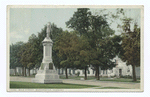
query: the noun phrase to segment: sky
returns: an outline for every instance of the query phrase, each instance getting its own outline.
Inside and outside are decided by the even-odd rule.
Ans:
[[[53,23],[57,25],[57,27],[61,27],[64,30],[72,30],[68,28],[67,29],[65,22],[67,22],[73,15],[76,10],[77,12],[77,8],[10,8],[9,24],[10,24],[9,32],[10,38],[10,44],[15,43],[20,41],[27,42],[30,35],[33,34],[37,35],[37,32],[40,32],[43,27],[44,29],[44,25],[45,25],[49,22]],[[140,25],[141,15],[140,17],[141,10],[137,8],[131,9],[125,9],[125,15],[128,17],[135,18],[138,23],[138,25]],[[117,23],[120,23],[121,25],[121,21],[119,20],[118,20],[114,22],[109,26],[114,30],[115,30],[115,34],[120,34],[120,33],[117,28]],[[98,11],[103,9],[101,7],[101,9],[91,8],[90,10],[93,14],[96,12],[100,12]],[[116,11],[116,9],[108,9],[104,12],[106,13],[110,12],[115,13]],[[109,19],[108,22],[109,23],[110,23]]]

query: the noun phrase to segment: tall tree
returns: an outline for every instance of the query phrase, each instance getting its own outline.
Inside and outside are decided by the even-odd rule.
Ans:
[[[24,76],[26,76],[26,67],[27,69],[28,59],[27,61],[28,55],[27,50],[30,46],[26,43],[23,44],[25,45],[22,45],[17,55],[18,56],[20,57],[20,62],[24,68],[23,70],[25,70],[24,72]]]
[[[114,30],[111,29],[107,21],[107,19],[105,15],[92,15],[88,8],[80,8],[76,10],[78,11],[76,12],[75,12],[72,18],[67,22],[66,23],[68,27],[74,29],[77,33],[78,31],[79,36],[80,36],[84,35],[88,40],[92,48],[91,52],[92,60],[90,62],[96,69],[97,73],[98,72],[97,78],[99,81],[99,68],[100,66],[103,70],[104,67],[111,67],[116,65],[112,63],[114,62],[109,61],[111,60],[110,59],[114,58],[117,53],[113,53],[112,47],[113,45],[111,36],[112,37],[114,34]],[[112,45],[108,45],[107,43],[108,39],[111,44]],[[117,45],[119,42],[117,41],[116,40]],[[113,47],[116,49],[117,49],[117,47]],[[102,46],[102,42],[103,44],[103,49]],[[107,46],[111,46],[108,48],[107,47]],[[107,48],[108,50],[104,50]],[[104,40],[106,41],[103,41]]]
[[[19,57],[20,55],[21,60],[20,61],[25,69],[24,74],[25,77],[26,75],[26,70],[28,67],[29,73],[28,71],[30,77],[30,69],[34,68],[36,63],[36,51],[35,53],[33,45],[29,42],[28,42],[24,44],[21,48],[18,54]]]
[[[38,40],[37,42],[38,39],[35,34],[33,34],[29,37],[27,45],[28,43],[29,47],[30,48],[26,49],[26,50],[28,54],[28,62],[27,67],[29,70],[29,77],[30,75],[30,70],[33,69],[38,61],[37,58],[37,56],[39,52],[38,51],[38,45],[37,44]]]
[[[73,67],[74,63],[73,64],[74,57],[76,53],[76,51],[74,51],[74,49],[75,45],[78,40],[78,38],[75,33],[70,33],[68,31],[61,33],[61,34],[58,38],[58,39],[55,43],[55,49],[59,51],[59,56],[62,60],[61,59],[60,65],[65,68],[66,76],[67,79],[68,77],[67,72],[67,68]]]
[[[25,67],[23,69],[25,77],[26,75],[26,70],[28,67],[29,71],[29,77],[30,75],[30,69],[34,68],[37,61],[36,55],[37,56],[38,55],[37,48],[39,46],[36,45],[37,39],[36,35],[33,34],[29,37],[28,42],[21,46],[21,47],[18,53],[18,57],[20,57],[20,62],[22,63],[22,67]]]
[[[132,31],[131,25],[132,19],[130,18],[125,18],[121,20],[123,21],[123,25],[120,25],[120,27],[121,27],[123,31],[122,36],[122,45],[121,43],[122,48],[121,59],[126,62],[127,62],[127,65],[132,65],[133,82],[134,81],[138,80],[136,78],[136,76],[135,67],[138,66],[140,66],[140,27],[138,27],[138,26],[134,21],[134,27]]]
[[[93,64],[94,67],[96,67],[97,77],[98,81],[100,79],[99,76],[99,68],[100,66],[101,70],[111,69],[117,65],[113,62],[112,61],[113,58],[119,53],[120,49],[121,48],[119,42],[120,44],[121,38],[122,37],[118,36],[114,35],[116,36],[108,37],[101,39],[97,47],[96,52],[94,48],[94,50],[92,54],[93,54],[93,59],[94,59],[92,64]]]
[[[79,8],[78,7],[77,12],[76,12],[72,15],[74,16],[70,18],[69,21],[66,22],[67,27],[71,28],[75,31],[80,35],[86,34],[87,35],[89,34],[87,34],[89,29],[90,27],[90,21],[89,20],[91,13],[89,10],[91,9],[87,8]]]
[[[91,46],[89,45],[89,41],[87,40],[88,39],[83,36],[80,37],[78,37],[78,40],[76,44],[73,45],[75,45],[74,50],[76,51],[76,55],[75,56],[74,55],[75,59],[74,63],[76,68],[79,69],[84,69],[85,79],[86,81],[87,77],[87,70],[90,64],[91,58],[92,60],[91,55]]]
[[[15,74],[16,76],[16,67],[22,67],[22,64],[20,62],[20,57],[17,56],[18,52],[23,44],[25,43],[22,42],[18,42],[14,44],[11,44],[10,47],[10,68],[11,68],[15,69]]]

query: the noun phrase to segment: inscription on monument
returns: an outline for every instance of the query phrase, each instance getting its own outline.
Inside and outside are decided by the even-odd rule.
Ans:
[[[53,69],[53,63],[49,63],[49,69]]]

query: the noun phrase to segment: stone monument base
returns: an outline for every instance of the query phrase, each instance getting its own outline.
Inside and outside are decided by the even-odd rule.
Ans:
[[[37,74],[36,74],[34,79],[31,81],[34,83],[46,83],[44,84],[53,83],[62,83],[62,80],[59,79],[59,75],[58,75],[56,70],[38,70]]]

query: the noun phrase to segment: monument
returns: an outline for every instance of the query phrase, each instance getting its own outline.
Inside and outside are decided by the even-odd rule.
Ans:
[[[62,80],[59,79],[59,76],[56,70],[55,71],[55,67],[52,60],[52,48],[53,42],[50,37],[50,32],[51,26],[49,22],[47,25],[47,32],[46,30],[47,35],[43,41],[42,44],[43,42],[43,59],[40,67],[36,74],[34,80],[33,78],[32,82],[37,83],[62,83]]]

